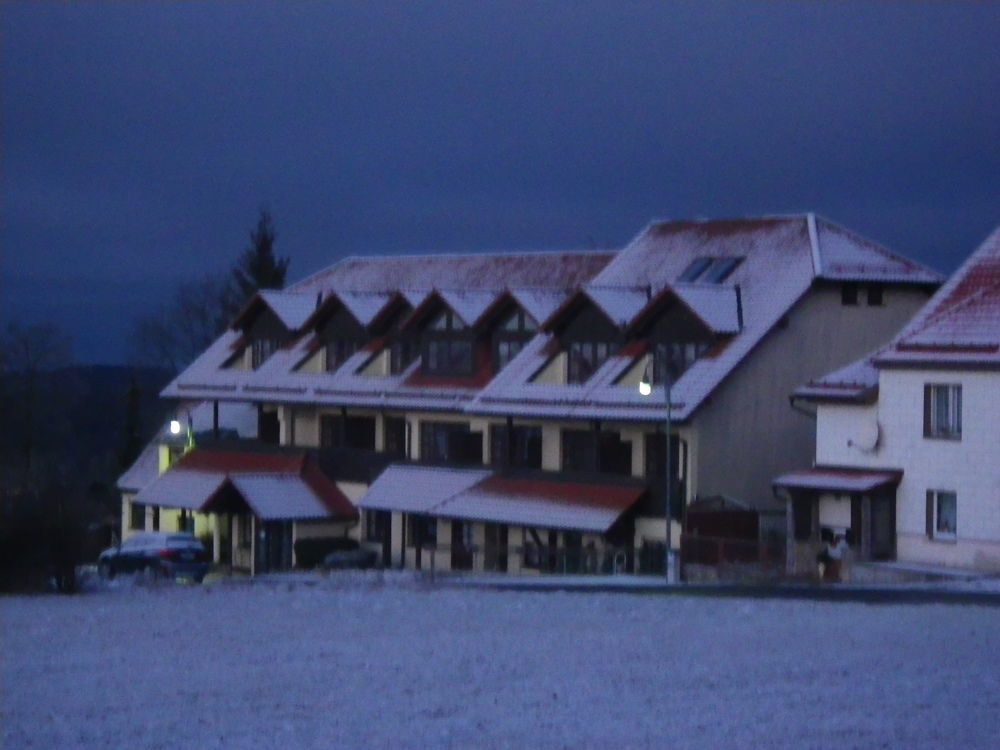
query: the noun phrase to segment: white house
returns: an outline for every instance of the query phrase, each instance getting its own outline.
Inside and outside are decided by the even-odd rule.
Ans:
[[[889,344],[866,358],[797,389],[792,405],[815,409],[817,434],[815,464],[811,469],[783,474],[774,483],[789,507],[789,566],[801,572],[814,563],[809,550],[822,526],[835,531],[851,530],[856,552],[862,559],[884,559],[1000,572],[1000,229],[995,231]]]

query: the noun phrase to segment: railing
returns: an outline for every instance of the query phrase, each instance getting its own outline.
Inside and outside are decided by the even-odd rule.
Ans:
[[[784,563],[784,547],[778,543],[770,543],[757,540],[746,540],[685,534],[681,538],[682,563],[716,566],[734,563],[757,564],[767,567]]]
[[[559,546],[529,544],[525,545],[494,546],[422,545],[419,549],[419,569],[435,574],[444,571],[478,573],[585,575],[642,574],[663,575],[665,563],[663,545],[649,545],[637,548],[628,546],[598,547]],[[417,547],[406,546],[407,568],[417,563]]]

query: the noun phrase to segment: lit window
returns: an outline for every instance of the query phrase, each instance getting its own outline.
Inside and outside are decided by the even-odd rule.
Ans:
[[[924,389],[924,437],[960,439],[962,430],[962,389],[960,384],[925,384]]]

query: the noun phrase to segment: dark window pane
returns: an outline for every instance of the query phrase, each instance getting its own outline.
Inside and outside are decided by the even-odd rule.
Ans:
[[[870,306],[882,306],[884,302],[884,287],[880,284],[872,284],[868,286],[867,293],[867,304]]]
[[[848,306],[858,305],[858,288],[857,284],[851,283],[844,283],[841,288],[841,292],[842,304]]]
[[[678,278],[679,282],[694,282],[711,264],[713,259],[706,257],[699,257],[691,262]]]

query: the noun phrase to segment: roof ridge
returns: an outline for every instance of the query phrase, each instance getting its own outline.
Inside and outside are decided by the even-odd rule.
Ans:
[[[938,271],[924,264],[898,252],[875,240],[869,238],[838,222],[815,213],[814,218],[817,229],[817,243],[819,242],[818,235],[819,223],[821,222],[846,234],[854,240],[880,254],[884,257],[924,271],[941,278],[942,274]],[[818,247],[821,257],[823,248]]]

